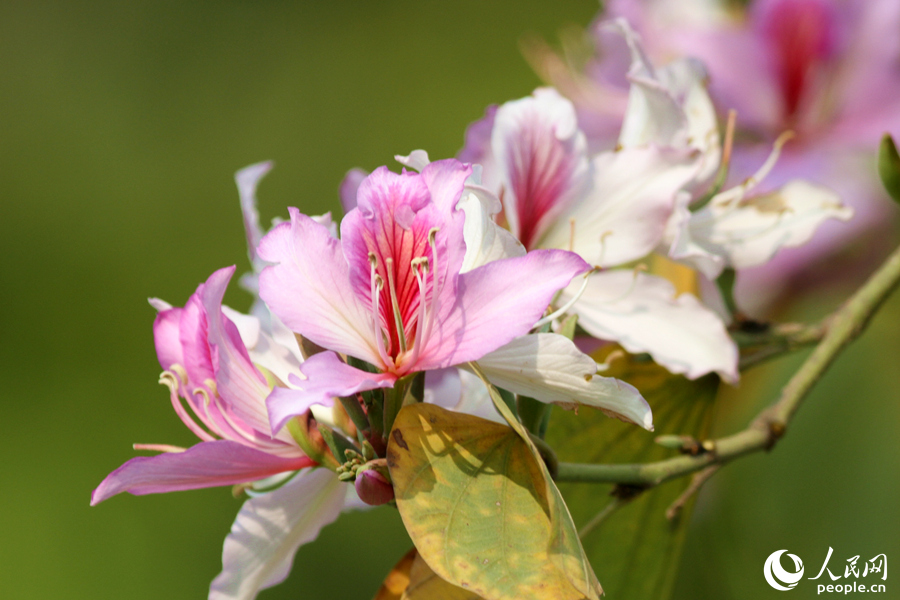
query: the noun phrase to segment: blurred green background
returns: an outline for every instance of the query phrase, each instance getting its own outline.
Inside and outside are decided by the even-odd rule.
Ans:
[[[424,147],[435,157],[451,156],[461,147],[464,129],[488,104],[526,95],[539,83],[519,54],[517,42],[526,31],[553,38],[560,26],[589,23],[598,6],[590,0],[481,2],[464,0],[452,3],[374,2],[3,2],[0,6],[0,166],[4,196],[0,205],[0,392],[2,432],[0,439],[0,595],[4,598],[202,598],[220,567],[221,544],[240,505],[225,488],[145,497],[121,496],[89,509],[89,494],[107,473],[134,455],[132,442],[191,444],[194,440],[170,409],[166,390],[156,384],[159,369],[152,346],[150,295],[180,305],[213,270],[229,264],[248,267],[233,172],[248,163],[274,158],[277,167],[260,188],[260,206],[265,221],[294,204],[310,214],[337,209],[337,187],[346,169],[392,164],[392,155]],[[817,570],[829,546],[834,546],[833,569],[852,555],[900,557],[900,457],[897,434],[900,423],[900,298],[895,298],[810,397],[791,432],[772,455],[751,457],[727,468],[705,490],[698,505],[676,589],[676,598],[768,598],[779,594],[764,584],[761,571],[766,556],[785,547]],[[410,544],[394,510],[346,515],[298,554],[290,580],[260,598],[370,598],[384,574]],[[750,373],[720,411],[720,431],[731,431],[774,393],[799,356]],[[795,309],[798,316],[821,316],[846,294],[836,285]],[[246,310],[250,298],[235,287],[225,301]],[[811,585],[792,594],[812,598]]]

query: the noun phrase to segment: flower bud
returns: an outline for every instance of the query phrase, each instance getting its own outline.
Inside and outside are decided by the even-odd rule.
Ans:
[[[367,504],[375,506],[385,504],[394,498],[394,491],[392,485],[384,476],[374,469],[366,469],[358,472],[355,482],[356,491],[360,499]]]

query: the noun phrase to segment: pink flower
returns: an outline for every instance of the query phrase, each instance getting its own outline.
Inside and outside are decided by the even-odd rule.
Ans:
[[[580,122],[592,148],[610,148],[616,143],[617,123],[624,113],[630,81],[625,78],[633,59],[622,38],[605,25],[610,18],[625,16],[638,31],[651,59],[662,64],[675,58],[693,57],[703,62],[709,73],[710,92],[722,118],[728,109],[737,109],[738,133],[731,162],[735,181],[742,180],[764,162],[776,137],[788,129],[798,134],[786,146],[766,182],[776,188],[801,177],[834,190],[856,213],[850,224],[826,222],[808,243],[775,256],[767,265],[744,272],[739,279],[739,298],[758,309],[797,279],[796,274],[866,230],[886,228],[888,204],[872,167],[879,138],[884,132],[900,132],[900,3],[890,0],[843,2],[836,0],[753,0],[743,9],[716,0],[612,0],[592,27],[599,52],[583,73],[568,72],[550,52],[535,52],[537,66],[576,103]]]
[[[92,505],[124,491],[137,495],[275,480],[277,490],[246,500],[224,544],[222,573],[212,582],[209,598],[214,600],[255,598],[258,591],[282,581],[290,571],[293,555],[299,545],[315,538],[322,527],[335,520],[346,504],[349,487],[341,483],[331,470],[316,467],[287,433],[271,434],[265,404],[271,385],[255,362],[268,364],[268,373],[280,372],[296,362],[290,349],[278,345],[259,325],[259,320],[229,311],[241,324],[252,350],[248,350],[234,321],[227,317],[220,302],[235,268],[217,270],[189,299],[184,308],[174,308],[159,300],[150,301],[159,311],[153,327],[158,358],[164,370],[161,381],[169,387],[172,405],[184,424],[202,440],[188,449],[152,444],[136,444],[135,449],[163,451],[158,455],[131,459],[107,476],[92,494]]]
[[[109,475],[93,493],[92,505],[124,491],[137,495],[250,482],[288,471],[293,471],[314,465],[288,434],[272,436],[264,404],[270,387],[262,373],[251,363],[248,353],[233,322],[222,313],[221,300],[234,268],[218,270],[190,298],[184,308],[173,308],[159,301],[154,302],[160,310],[154,323],[154,334],[158,357],[164,370],[161,381],[169,387],[173,407],[186,426],[202,441],[189,449],[180,449],[155,456],[134,458]],[[183,405],[179,396],[185,400],[191,412]],[[156,450],[157,446],[140,446]]]
[[[407,374],[443,368],[474,361],[529,332],[559,289],[591,267],[574,254],[558,250],[542,250],[504,259],[462,272],[466,248],[463,232],[466,213],[456,209],[472,167],[451,159],[428,164],[420,173],[407,172],[397,175],[383,166],[364,179],[358,187],[357,206],[342,220],[340,241],[324,227],[292,207],[290,222],[275,227],[262,241],[257,251],[262,259],[273,264],[260,275],[260,297],[291,330],[330,351],[314,355],[301,366],[304,377],[290,376],[290,388],[275,388],[267,401],[273,431],[278,431],[290,417],[304,412],[313,404],[330,405],[335,398],[370,389],[389,387]],[[374,364],[378,373],[368,373],[343,363],[337,352]]]

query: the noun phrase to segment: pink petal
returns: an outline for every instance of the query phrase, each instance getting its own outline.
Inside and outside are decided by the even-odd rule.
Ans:
[[[386,353],[397,357],[405,344],[409,348],[420,315],[421,291],[412,262],[423,257],[429,261],[429,272],[425,278],[426,300],[435,297],[435,288],[439,298],[452,293],[455,276],[459,271],[465,252],[462,228],[465,215],[452,209],[462,193],[470,168],[454,160],[428,164],[422,174],[412,173],[395,174],[383,167],[379,168],[362,183],[359,193],[360,207],[346,216],[341,225],[343,250],[350,267],[350,282],[356,294],[370,309],[370,314],[377,314],[380,328],[387,336]],[[372,298],[373,276],[370,256],[383,287],[377,298]],[[369,361],[386,369],[388,360]],[[437,252],[433,252],[430,241],[433,232]],[[377,339],[374,329],[369,339],[376,343]],[[398,325],[395,315],[399,315],[402,326]],[[401,331],[406,339],[400,342]],[[434,253],[438,258],[434,266]]]
[[[368,176],[367,172],[358,168],[354,168],[347,172],[339,187],[339,195],[341,204],[345,215],[357,207],[357,197],[358,189],[363,180]]]
[[[266,268],[260,276],[260,296],[277,316],[293,331],[323,347],[354,356],[372,363],[378,362],[378,352],[374,345],[372,320],[370,314],[350,285],[349,268],[341,249],[341,242],[333,237],[328,230],[294,208],[290,208],[291,221],[277,226],[263,238],[258,251],[261,258],[277,265]]]
[[[574,253],[558,250],[535,250],[524,256],[498,260],[460,275],[455,301],[442,309],[442,314],[435,324],[416,365],[417,371],[442,368],[475,360],[528,332],[546,309],[556,292],[568,285],[573,277],[589,270],[590,266]]]
[[[197,444],[183,452],[161,454],[150,457],[135,457],[108,475],[92,493],[91,506],[122,492],[140,495],[237,484],[260,479],[282,472],[301,469],[316,464],[307,457],[282,458],[228,440],[217,440]]]
[[[472,173],[472,166],[453,159],[446,159],[438,161],[431,162],[423,168],[421,175],[431,195],[431,200],[441,211],[449,213],[454,210],[462,195],[466,180]]]
[[[170,369],[173,364],[183,364],[183,353],[180,338],[180,323],[182,308],[169,308],[158,313],[153,324],[154,341],[158,359],[161,366],[164,370]]]
[[[251,362],[248,352],[234,323],[225,317],[222,311],[222,300],[228,284],[234,272],[234,266],[218,270],[209,277],[201,293],[201,299],[207,314],[208,324],[208,342],[215,352],[215,380],[218,394],[240,419],[257,431],[270,436],[268,416],[266,412],[265,400],[269,392],[268,383]]]
[[[306,379],[290,376],[290,383],[299,389],[275,387],[267,399],[267,404],[272,432],[279,432],[290,418],[304,413],[314,404],[332,406],[335,397],[349,396],[361,391],[379,388],[391,387],[396,379],[395,375],[389,373],[373,374],[355,368],[346,364],[333,352],[323,352],[312,356],[302,364],[301,371]]]
[[[199,285],[197,290],[189,299],[181,313],[179,324],[179,339],[182,347],[184,366],[187,372],[191,389],[204,385],[207,380],[215,380],[213,360],[208,341],[208,321],[206,311],[201,299],[202,292],[206,284]]]

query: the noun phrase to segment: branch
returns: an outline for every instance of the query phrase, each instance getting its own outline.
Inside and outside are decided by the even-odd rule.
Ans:
[[[742,456],[762,450],[770,450],[781,437],[806,396],[845,347],[861,334],[876,311],[900,282],[900,247],[888,258],[875,274],[839,309],[821,325],[823,332],[820,342],[783,389],[778,400],[759,414],[744,431],[711,442],[711,451],[695,456],[680,456],[657,462],[640,464],[587,464],[559,463],[556,481],[619,483],[649,487],[655,486],[671,479],[699,471],[712,465],[722,465]]]
[[[819,323],[812,325],[805,325],[794,323],[790,323],[773,326],[766,324],[762,325],[750,322],[744,322],[739,325],[737,330],[730,332],[741,349],[739,367],[742,371],[783,354],[818,344],[823,338],[828,329],[831,315]]]

